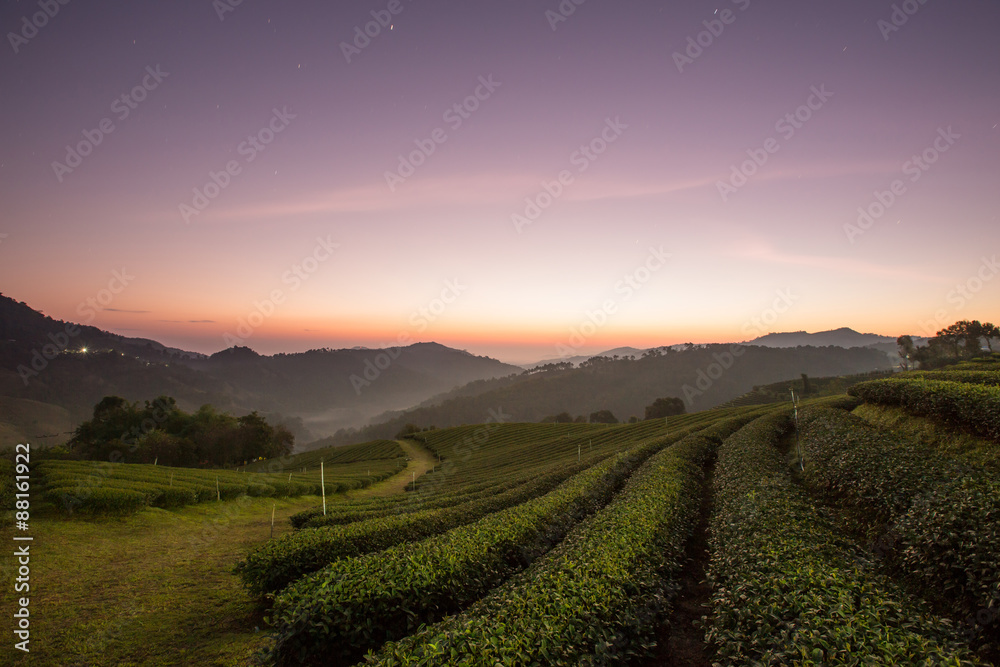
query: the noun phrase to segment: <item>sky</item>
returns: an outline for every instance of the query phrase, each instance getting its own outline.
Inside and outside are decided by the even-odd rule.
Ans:
[[[0,291],[52,316],[207,354],[241,343],[264,353],[431,341],[516,363],[628,347],[748,340],[770,332],[848,328],[887,335],[929,334],[960,319],[1000,320],[1000,127],[1000,4],[984,0],[820,1],[469,0],[101,2],[5,1],[0,10],[0,202]]]

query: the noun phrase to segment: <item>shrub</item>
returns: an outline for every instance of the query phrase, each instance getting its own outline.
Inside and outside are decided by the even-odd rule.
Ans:
[[[717,507],[711,523],[712,558],[708,575],[713,587],[713,616],[706,637],[716,650],[715,664],[725,667],[740,665],[910,664],[965,665],[972,657],[957,639],[954,629],[891,583],[868,569],[857,545],[838,532],[793,480],[778,444],[790,425],[779,416],[754,422],[725,441],[720,448],[715,481]]]
[[[44,496],[46,500],[58,505],[68,512],[78,511],[96,515],[116,515],[120,516],[132,514],[148,506],[149,502],[148,494],[138,491],[126,489],[101,487],[91,488],[82,494],[78,488],[64,488],[47,489]]]
[[[665,440],[613,457],[571,478],[548,494],[421,542],[400,545],[381,552],[336,562],[294,583],[276,597],[271,620],[277,633],[272,657],[281,665],[356,659],[366,649],[413,632],[423,622],[434,621],[473,602],[522,567],[553,547],[580,519],[603,506],[637,466],[666,444]]]
[[[268,497],[276,495],[276,488],[272,485],[268,484],[256,483],[251,482],[247,487],[246,495],[257,497]]]
[[[378,653],[366,655],[367,663],[391,667],[407,665],[584,665],[625,663],[649,646],[651,631],[666,612],[688,538],[694,526],[702,496],[703,468],[714,452],[717,443],[694,434],[658,453],[638,470],[610,505],[579,525],[552,552],[462,614],[426,628],[397,643],[386,644]]]
[[[851,388],[848,392],[870,403],[899,406],[914,414],[939,419],[951,427],[1000,443],[1000,387],[981,384],[972,384],[919,379],[888,379],[859,384]]]

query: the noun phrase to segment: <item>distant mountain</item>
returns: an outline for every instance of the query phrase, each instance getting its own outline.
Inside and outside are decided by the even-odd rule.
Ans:
[[[0,448],[44,435],[44,444],[57,444],[69,438],[65,432],[90,416],[94,405],[106,395],[118,395],[130,401],[152,400],[160,395],[174,396],[183,410],[192,411],[207,403],[232,414],[245,414],[256,410],[272,421],[289,424],[300,443],[344,428],[360,426],[379,413],[411,407],[435,395],[475,381],[523,372],[521,368],[429,342],[391,350],[315,350],[304,353],[263,356],[248,348],[233,348],[208,356],[164,346],[156,341],[124,337],[92,327],[54,320],[24,304],[0,295],[0,397],[11,399],[0,405]]]
[[[791,348],[801,346],[811,346],[820,347],[833,346],[845,348],[864,347],[876,345],[890,345],[895,349],[896,338],[869,333],[863,334],[845,326],[835,330],[813,333],[803,331],[768,334],[743,344],[775,348]],[[596,356],[619,357],[624,358],[630,356],[640,357],[648,350],[629,347],[622,347],[592,355],[582,355],[565,358],[546,359],[532,364],[524,365],[524,369],[531,369],[548,364],[564,362],[572,362],[575,366]],[[686,345],[674,345],[669,347],[675,351],[684,349]]]
[[[257,396],[266,397],[269,409],[285,414],[301,416],[309,430],[319,433],[331,433],[346,426],[364,424],[372,417],[387,410],[401,410],[418,404],[430,397],[477,380],[491,379],[522,372],[521,368],[435,343],[418,343],[406,347],[389,350],[343,349],[312,350],[304,353],[261,356],[246,348],[232,348],[202,360],[183,362],[189,367],[219,381],[234,385]]]
[[[753,340],[749,344],[775,348],[787,348],[810,345],[818,347],[833,346],[845,348],[865,347],[876,344],[890,343],[894,345],[897,338],[868,333],[864,334],[849,328],[840,328],[835,330],[813,333],[808,333],[804,331],[783,333],[771,333]]]
[[[760,346],[702,345],[643,358],[586,362],[579,368],[548,370],[471,383],[430,401],[416,409],[382,415],[375,424],[358,432],[342,433],[326,442],[339,444],[393,436],[408,422],[423,427],[483,423],[493,412],[502,411],[512,422],[534,422],[565,411],[576,417],[608,408],[621,421],[633,416],[643,419],[645,406],[662,397],[684,398],[688,412],[709,409],[749,392],[756,386],[798,378],[804,373],[816,378],[889,370],[893,366],[882,351],[865,348],[815,347],[773,348]]]
[[[33,309],[26,304],[0,294],[0,353],[0,367],[10,367],[12,362],[26,359],[30,362],[34,351],[41,351],[47,345],[54,345],[55,349],[49,348],[50,352],[74,351],[86,348],[91,351],[108,350],[123,352],[146,361],[162,361],[172,358],[206,358],[203,354],[168,347],[149,339],[126,337],[108,332],[95,327],[53,319]]]
[[[581,355],[563,358],[557,358],[544,360],[523,366],[524,368],[529,370],[543,365],[568,362],[572,363],[576,366],[594,357],[602,356],[612,358],[616,356],[623,358],[631,356],[640,357],[647,350],[629,347],[621,347],[592,355]]]

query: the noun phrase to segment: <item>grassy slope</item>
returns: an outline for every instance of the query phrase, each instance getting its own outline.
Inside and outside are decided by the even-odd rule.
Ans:
[[[229,502],[200,504],[172,511],[152,508],[126,519],[67,519],[48,513],[35,514],[32,519],[31,602],[31,665],[246,665],[267,635],[258,609],[231,573],[232,566],[252,547],[269,539],[272,507],[276,505],[274,536],[291,531],[288,516],[321,503],[317,495],[291,499],[243,498]],[[421,447],[408,441],[400,443],[412,460],[404,472],[364,490],[350,493],[350,498],[399,493],[416,472],[418,477],[433,466],[433,456]],[[13,578],[14,559],[6,551],[0,560],[3,588],[0,597],[0,614],[9,619],[14,607]],[[0,540],[11,545],[10,521],[5,518]],[[8,644],[0,650],[4,658],[13,651]],[[332,504],[349,496],[327,497]]]
[[[237,501],[193,506],[174,511],[151,509],[125,520],[48,519],[41,517],[33,520],[31,616],[32,622],[31,665],[137,665],[154,664],[245,665],[265,633],[253,632],[261,623],[253,603],[229,570],[248,548],[269,538],[272,505],[276,503],[275,536],[291,530],[287,516],[318,503],[317,497],[275,500],[245,497]],[[8,618],[13,604],[11,557],[4,556],[3,615]],[[9,529],[0,538],[10,544]]]
[[[28,441],[39,446],[63,445],[71,436],[68,432],[73,431],[74,423],[68,410],[58,406],[37,401],[6,396],[0,396],[0,450],[9,447],[13,448],[16,444]]]
[[[368,488],[348,492],[347,497],[353,499],[368,497],[381,497],[404,492],[406,488],[415,478],[419,478],[426,473],[434,468],[436,464],[436,458],[427,448],[413,440],[399,440],[399,444],[408,457],[407,467],[403,472]]]

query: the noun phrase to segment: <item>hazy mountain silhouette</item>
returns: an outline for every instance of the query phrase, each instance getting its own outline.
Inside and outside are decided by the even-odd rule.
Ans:
[[[614,349],[605,351],[595,355],[578,355],[570,357],[548,359],[529,364],[522,366],[526,369],[532,369],[543,365],[568,362],[577,365],[586,361],[595,356],[599,356],[612,357],[617,356],[621,358],[632,356],[639,358],[647,350],[630,347],[620,347]]]
[[[863,347],[871,345],[889,343],[894,345],[897,338],[867,333],[860,333],[850,328],[840,328],[835,330],[813,333],[803,331],[795,332],[771,333],[753,340],[749,344],[775,348],[785,348],[809,345],[818,347],[829,346],[834,346],[846,348]]]
[[[356,433],[341,433],[322,444],[337,444],[393,436],[407,424],[442,427],[485,422],[498,410],[515,422],[534,422],[565,411],[576,417],[608,408],[621,421],[633,416],[643,419],[645,406],[662,397],[684,398],[688,412],[712,408],[742,395],[757,386],[797,378],[804,373],[814,377],[846,375],[889,369],[893,366],[882,351],[870,348],[814,347],[774,348],[759,346],[704,345],[634,360],[598,358],[585,362],[581,367],[522,373],[516,376],[474,382],[428,401],[416,409],[382,415],[374,425]],[[733,350],[743,351],[733,357]]]
[[[184,410],[194,410],[206,402],[235,415],[255,410],[290,424],[301,442],[349,426],[361,426],[379,412],[409,408],[432,396],[475,380],[519,373],[521,368],[433,343],[423,343],[393,350],[316,350],[299,354],[260,355],[248,348],[233,348],[209,356],[168,347],[151,340],[124,337],[92,327],[76,325],[47,317],[26,304],[0,295],[0,396],[9,398],[0,414],[0,447],[41,435],[49,436],[90,417],[94,405],[106,395],[118,395],[130,401],[150,400],[162,394],[173,396]],[[64,438],[45,438],[41,444],[55,444]]]

